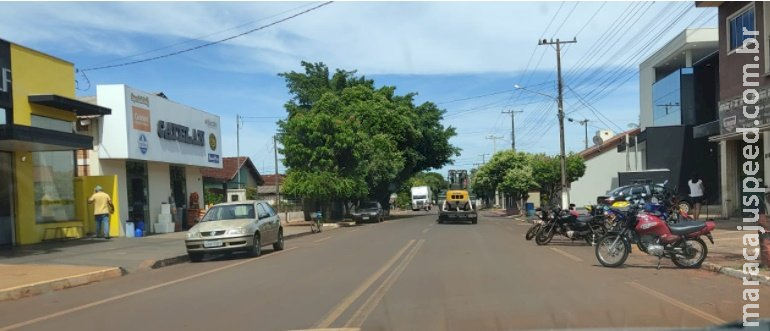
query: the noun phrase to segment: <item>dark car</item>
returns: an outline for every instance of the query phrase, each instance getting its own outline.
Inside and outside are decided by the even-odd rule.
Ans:
[[[379,202],[369,201],[360,203],[352,214],[352,218],[356,223],[371,222],[384,222],[384,212]]]
[[[663,201],[670,192],[667,192],[666,186],[663,184],[633,184],[631,185],[622,186],[609,191],[608,191],[606,195],[597,197],[597,203],[606,203],[610,199],[614,201],[619,201],[623,200],[628,201],[650,201],[653,197],[659,201]],[[692,205],[691,199],[686,195],[676,194],[679,208],[683,212],[688,213]]]

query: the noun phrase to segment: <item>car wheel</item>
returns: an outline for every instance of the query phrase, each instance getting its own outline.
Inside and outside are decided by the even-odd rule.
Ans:
[[[204,254],[200,253],[188,253],[189,260],[194,263],[200,262],[203,260]]]
[[[275,251],[279,251],[284,249],[284,238],[282,229],[279,229],[278,236],[276,243],[273,244],[273,248]]]
[[[253,240],[253,244],[249,251],[249,255],[253,257],[257,257],[261,255],[261,242],[259,234],[255,234]]]

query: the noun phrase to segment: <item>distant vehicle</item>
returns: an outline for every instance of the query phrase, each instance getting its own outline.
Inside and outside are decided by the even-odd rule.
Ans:
[[[448,173],[449,188],[445,194],[445,199],[441,207],[439,214],[438,223],[461,221],[469,222],[473,224],[477,224],[477,211],[468,191],[468,175],[466,170],[449,170]]]
[[[369,222],[384,222],[384,212],[379,202],[369,201],[360,203],[356,210],[352,213],[353,219],[356,223]]]
[[[411,208],[413,211],[424,210],[430,210],[432,206],[431,205],[432,197],[430,187],[426,186],[411,187]]]
[[[284,238],[279,216],[269,203],[262,201],[240,201],[238,202],[222,203],[211,207],[200,222],[188,230],[185,242],[188,255],[192,262],[200,262],[207,253],[219,253],[237,251],[245,251],[255,257],[261,255],[261,247],[272,243],[274,250],[282,250],[284,246]]]
[[[645,201],[649,202],[653,197],[659,201],[663,200],[667,190],[665,186],[660,184],[634,184],[623,186],[608,191],[606,195],[597,197],[597,203],[604,204],[610,199],[614,201]],[[676,197],[679,210],[687,214],[692,206],[692,202],[689,196],[680,194]]]

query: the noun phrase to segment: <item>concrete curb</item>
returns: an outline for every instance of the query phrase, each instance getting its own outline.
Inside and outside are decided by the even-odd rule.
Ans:
[[[710,262],[703,262],[702,269],[722,274],[733,278],[742,279],[745,277],[751,281],[757,281],[761,284],[766,286],[770,286],[770,277],[759,275],[751,275],[745,274],[740,270],[735,269],[718,265]]]
[[[125,271],[118,267],[113,267],[102,270],[87,273],[73,276],[64,277],[57,279],[19,286],[0,290],[0,301],[14,300],[37,295],[44,293],[80,286],[108,279],[120,277],[124,275]]]

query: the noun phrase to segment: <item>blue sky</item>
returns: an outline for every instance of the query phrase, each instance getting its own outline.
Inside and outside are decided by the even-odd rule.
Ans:
[[[123,83],[145,91],[163,91],[170,99],[221,116],[225,156],[236,155],[235,115],[275,118],[246,120],[241,135],[241,154],[250,156],[261,172],[273,173],[272,135],[276,132],[275,120],[285,116],[283,105],[289,98],[284,82],[276,73],[301,70],[300,61],[324,62],[331,68],[354,70],[375,80],[378,85],[395,85],[399,93],[418,92],[418,101],[434,101],[447,111],[444,123],[456,127],[460,134],[451,141],[464,150],[453,167],[468,169],[493,152],[493,141],[484,137],[503,136],[496,143],[497,150],[510,148],[510,116],[501,113],[507,110],[524,111],[516,115],[517,150],[558,154],[559,144],[555,102],[548,97],[513,89],[515,84],[548,95],[556,95],[556,55],[552,47],[536,45],[539,38],[577,39],[578,43],[565,46],[562,61],[565,83],[565,113],[576,120],[589,119],[589,139],[599,129],[625,130],[639,119],[638,64],[685,28],[716,27],[716,8],[695,8],[692,2],[337,2],[293,19],[217,45],[154,61],[116,68],[90,71],[77,76],[79,95],[95,95],[95,85]],[[14,3],[2,2],[0,10],[6,14],[0,24],[0,37],[70,61],[79,69],[149,58],[235,35],[311,8],[321,2],[206,2]],[[576,123],[565,122],[567,151],[581,151],[584,147],[584,128]]]

